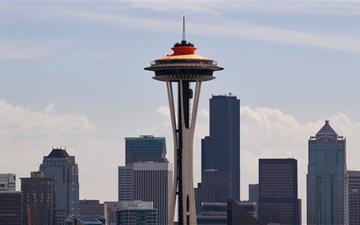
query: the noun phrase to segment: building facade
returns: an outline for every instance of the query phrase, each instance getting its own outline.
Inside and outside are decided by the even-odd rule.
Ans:
[[[54,184],[53,179],[48,177],[44,177],[43,173],[39,172],[32,172],[30,178],[21,178],[21,190],[23,194],[23,225],[54,225]]]
[[[86,216],[104,216],[104,204],[100,203],[100,201],[98,200],[88,200],[84,199],[86,200],[80,200],[79,203],[79,215]]]
[[[22,225],[22,194],[21,192],[13,191],[3,191],[1,192],[0,193],[0,225]]]
[[[157,225],[159,224],[158,219],[158,211],[153,207],[153,203],[151,202],[135,201],[122,201],[124,202],[119,202],[117,213],[117,225]]]
[[[348,180],[347,189],[348,203],[347,207],[348,215],[348,225],[356,225],[360,224],[360,171],[347,171],[347,182]]]
[[[293,159],[259,159],[259,221],[263,224],[273,223],[283,225],[301,225],[301,208],[300,201],[298,198],[298,188],[297,165],[297,160]]]
[[[210,100],[210,135],[202,139],[202,187],[210,185],[206,184],[206,171],[213,170],[216,175],[214,191],[216,194],[215,198],[213,202],[227,202],[229,198],[239,202],[240,199],[240,101],[234,96],[228,95],[230,96],[213,96]],[[208,196],[211,200],[212,196]],[[214,180],[210,180],[212,183]]]
[[[258,212],[259,200],[259,184],[249,184],[249,202],[253,202],[257,205],[255,206],[256,208]],[[256,215],[256,218],[258,218],[258,215]]]
[[[114,201],[112,202],[104,202],[104,209],[105,225],[117,225],[117,211],[119,207],[119,202]]]
[[[197,219],[198,225],[261,225],[255,217],[256,212],[255,203],[243,202],[238,202],[230,200],[226,203],[203,203],[202,206],[201,213],[198,214]]]
[[[119,202],[131,200],[137,200],[153,202],[155,210],[158,210],[158,217],[159,225],[167,225],[168,215],[172,176],[172,171],[170,163],[166,162],[138,162],[131,165],[119,166]],[[125,192],[130,195],[126,197]]]
[[[143,135],[139,137],[125,137],[126,153],[126,166],[135,162],[144,162],[148,161],[159,162],[167,162],[166,155],[166,141],[164,137],[155,137],[152,135]]]
[[[316,136],[310,137],[308,144],[309,151],[308,156],[307,193],[307,225],[319,225],[323,224],[336,225],[344,224],[347,219],[347,214],[345,211],[345,203],[347,202],[345,193],[346,179],[345,175],[346,171],[346,139],[343,137],[338,135],[330,125],[329,121],[325,121],[325,125],[317,132]]]
[[[16,175],[14,174],[9,173],[7,174],[0,174],[0,192],[3,191],[15,191],[16,187]]]
[[[63,149],[53,149],[49,155],[43,158],[43,162],[40,166],[40,171],[42,171],[46,177],[51,177],[54,181],[55,203],[55,225],[64,225],[66,217],[72,215],[78,215],[79,211],[79,195],[78,166],[75,161],[75,157],[70,155]]]

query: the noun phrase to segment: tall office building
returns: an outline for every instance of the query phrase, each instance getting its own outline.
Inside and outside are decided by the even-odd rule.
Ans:
[[[237,96],[224,96],[213,96],[210,100],[210,135],[202,140],[202,186],[206,186],[205,181],[206,171],[213,170],[213,174],[215,175],[215,190],[216,196],[214,202],[227,202],[229,198],[239,202],[240,199],[240,100],[235,97]]]
[[[13,191],[0,191],[0,225],[22,225],[22,194],[21,192]]]
[[[155,137],[151,135],[143,135],[139,137],[125,137],[126,151],[126,165],[133,164],[131,163],[138,162],[152,161],[155,162],[164,162],[168,160],[165,158],[166,152],[166,142],[164,137]]]
[[[344,224],[346,219],[345,208],[346,197],[345,192],[345,185],[346,181],[345,177],[346,169],[346,141],[344,137],[338,136],[329,123],[329,121],[325,121],[325,125],[317,132],[316,136],[310,137],[308,144],[309,151],[308,156],[307,193],[307,224],[310,225],[333,224]]]
[[[348,202],[347,206],[348,208],[348,225],[359,225],[360,223],[360,171],[347,171],[347,178],[348,182],[347,186]]]
[[[117,225],[156,225],[160,224],[158,221],[158,211],[153,207],[153,203],[151,202],[135,201],[124,201],[119,203],[117,211],[117,221],[118,221]]]
[[[159,220],[159,225],[167,225],[169,205],[172,171],[168,162],[137,162],[130,165],[119,167],[119,201],[130,200],[150,201],[154,203],[154,208],[158,210]]]
[[[86,216],[104,216],[104,204],[100,203],[100,201],[98,200],[88,200],[84,199],[86,200],[80,200],[79,203],[79,215]]]
[[[54,183],[52,178],[47,177],[46,178],[42,172],[32,172],[30,178],[21,178],[21,190],[23,194],[23,225],[54,225]]]
[[[16,187],[16,175],[14,174],[9,173],[5,174],[0,174],[0,192],[3,191],[15,191]]]
[[[53,179],[54,181],[55,203],[55,225],[63,225],[66,217],[70,215],[78,215],[79,211],[79,193],[78,170],[78,166],[75,161],[75,157],[70,155],[63,149],[53,149],[49,155],[43,158],[43,162],[40,166],[40,171],[44,172],[44,175]]]
[[[301,225],[301,210],[300,201],[298,198],[297,160],[293,159],[259,159],[259,221],[263,224],[275,223],[282,225]]]

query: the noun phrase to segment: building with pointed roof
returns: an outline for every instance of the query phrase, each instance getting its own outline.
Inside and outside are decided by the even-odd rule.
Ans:
[[[346,140],[343,136],[339,136],[330,125],[329,121],[325,121],[325,123],[315,136],[310,137],[308,144],[308,161],[307,188],[307,224],[312,225],[331,224],[335,225],[340,224],[345,224],[347,214],[345,209],[346,197],[345,193],[346,181]]]
[[[44,173],[45,176],[53,179],[54,183],[55,209],[54,211],[55,215],[55,225],[65,225],[65,219],[70,215],[78,215],[79,211],[79,195],[78,166],[75,161],[75,156],[71,156],[67,153],[65,149],[56,148],[51,151],[49,155],[43,158],[43,162],[40,166],[40,171]]]

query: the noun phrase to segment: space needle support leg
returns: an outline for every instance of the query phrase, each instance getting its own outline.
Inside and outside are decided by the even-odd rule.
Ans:
[[[180,91],[181,105],[180,103],[181,111],[182,123],[180,124],[182,132],[182,141],[183,145],[182,152],[182,172],[181,176],[183,184],[181,188],[182,188],[182,199],[180,199],[182,207],[183,217],[182,216],[183,225],[197,225],[196,216],[195,199],[193,179],[193,143],[196,119],[199,99],[200,93],[201,81],[196,81],[195,93],[191,116],[191,120],[188,127],[186,127],[185,120],[185,114],[184,103],[186,94],[183,85],[180,85]],[[181,84],[184,81],[180,81]]]
[[[193,104],[192,115],[190,127],[192,134],[193,136],[194,134],[195,129],[197,114],[198,110],[199,100],[201,88],[201,82],[199,81],[196,82],[195,91],[194,101]]]
[[[169,82],[166,82],[168,98],[170,113],[172,129],[173,133],[174,151],[174,162],[173,181],[171,187],[171,193],[169,205],[168,210],[168,225],[173,225],[174,221],[174,217],[176,201],[177,183],[177,154],[178,144],[176,128],[176,121],[175,112],[174,99],[173,94],[172,83],[168,81]]]

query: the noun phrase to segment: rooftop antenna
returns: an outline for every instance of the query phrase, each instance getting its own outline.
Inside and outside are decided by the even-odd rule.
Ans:
[[[185,16],[183,16],[183,28],[182,37],[182,41],[186,41],[186,37],[185,26]]]

